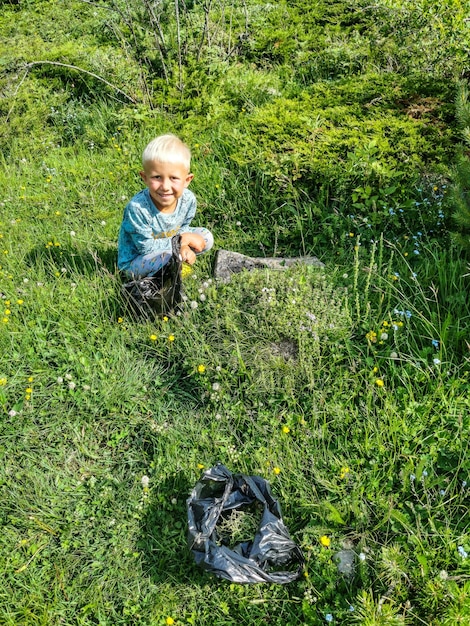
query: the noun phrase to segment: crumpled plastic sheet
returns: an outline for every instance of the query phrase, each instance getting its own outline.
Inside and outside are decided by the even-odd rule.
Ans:
[[[233,473],[226,467],[220,463],[205,472],[193,489],[187,501],[188,523],[188,544],[197,564],[217,576],[238,583],[257,583],[264,582],[285,584],[298,579],[303,573],[304,558],[300,549],[291,538],[283,521],[279,504],[272,496],[269,483],[261,477]],[[223,513],[236,509],[243,510],[258,501],[263,510],[258,529],[253,539],[239,543],[233,549],[221,544],[217,529],[217,524]],[[291,568],[280,571],[279,568]]]

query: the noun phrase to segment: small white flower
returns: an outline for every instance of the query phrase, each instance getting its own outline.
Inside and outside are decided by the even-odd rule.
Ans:
[[[387,340],[388,338],[388,333],[384,332],[382,332],[380,336],[380,339],[383,340]]]
[[[101,223],[102,226],[105,226],[106,225],[106,221],[104,220],[102,220]]]
[[[141,483],[143,488],[148,488],[149,484],[149,478],[147,475],[143,475],[141,479]]]
[[[360,561],[364,561],[366,560],[366,556],[365,553],[361,552],[360,551],[359,556]]]
[[[67,380],[71,380],[72,379],[72,375],[69,373],[68,372],[65,376],[65,377]]]
[[[205,301],[206,299],[206,295],[204,294],[200,294],[199,296],[199,300],[201,301]]]
[[[84,386],[83,384],[83,389],[84,391],[88,391],[92,388],[88,385],[86,384]]]
[[[176,505],[177,504],[177,500],[176,498],[172,498],[171,503],[172,505]]]
[[[395,359],[397,359],[398,358],[398,354],[396,352],[392,352],[391,351],[390,358]]]
[[[76,388],[76,383],[72,381],[68,383],[68,388],[72,390]]]
[[[216,392],[220,390],[220,384],[216,382],[212,384],[212,390]]]
[[[236,224],[236,226],[241,226],[241,222],[239,221],[237,221]]]
[[[441,570],[441,572],[439,574],[440,579],[443,580],[447,580],[448,576],[448,572],[445,570]]]
[[[12,409],[13,410],[10,410],[8,414],[10,417],[14,417],[18,414],[17,411],[16,411]]]
[[[194,301],[191,301],[190,306],[193,310],[194,309],[198,308],[198,302]]]
[[[206,289],[209,287],[209,284],[206,280],[205,282],[203,282],[202,286],[205,290]]]
[[[72,230],[71,232],[70,230],[70,235],[71,237],[75,237],[76,236],[76,232]]]
[[[62,267],[61,270],[62,273],[66,273],[67,271],[68,270],[64,267]]]
[[[65,380],[61,377],[58,377],[57,379],[57,383],[62,384],[64,381]]]
[[[440,359],[436,358],[435,359],[434,357],[433,362],[435,365],[439,365],[441,363]]]
[[[29,279],[28,278],[24,278],[23,280],[23,284],[24,282],[25,284],[29,282]]]

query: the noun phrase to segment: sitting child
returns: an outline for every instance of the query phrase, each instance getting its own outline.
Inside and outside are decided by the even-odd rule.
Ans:
[[[196,213],[196,198],[188,187],[194,175],[190,171],[190,149],[178,137],[168,134],[157,137],[148,144],[143,153],[142,159],[143,169],[140,174],[147,187],[132,198],[125,208],[118,241],[118,267],[129,279],[138,279],[156,274],[172,257],[172,238],[176,235],[180,235],[180,253],[182,261],[194,264],[197,254],[210,250],[213,245],[213,235],[205,228],[190,227],[190,224]]]

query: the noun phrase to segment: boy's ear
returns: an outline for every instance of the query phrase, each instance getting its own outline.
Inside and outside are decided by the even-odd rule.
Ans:
[[[145,183],[147,182],[147,178],[146,173],[145,171],[140,171],[139,173],[142,179]]]
[[[193,179],[195,174],[189,173],[186,178],[185,181],[185,188],[186,186],[187,188]]]

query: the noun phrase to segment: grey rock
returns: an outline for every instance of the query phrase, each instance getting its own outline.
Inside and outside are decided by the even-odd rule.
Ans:
[[[244,270],[251,271],[255,269],[267,269],[280,270],[285,269],[299,263],[319,267],[324,267],[324,264],[316,257],[311,256],[288,258],[267,257],[263,258],[251,257],[235,252],[220,249],[217,251],[214,272],[215,278],[225,283],[230,282],[231,276]]]

